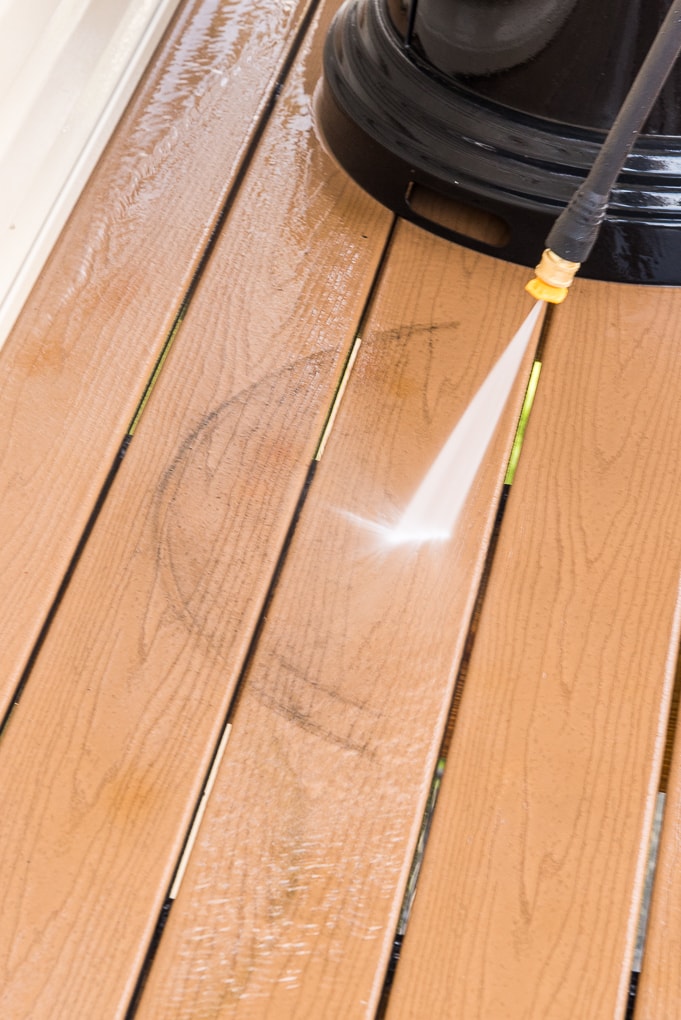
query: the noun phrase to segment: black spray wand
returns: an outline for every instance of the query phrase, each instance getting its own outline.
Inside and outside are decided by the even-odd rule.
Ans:
[[[605,215],[611,191],[634,144],[681,50],[681,0],[673,0],[669,10],[589,173],[553,226],[546,240],[546,248],[536,269],[536,277],[525,287],[533,297],[556,304],[563,301],[575,275],[592,250]]]

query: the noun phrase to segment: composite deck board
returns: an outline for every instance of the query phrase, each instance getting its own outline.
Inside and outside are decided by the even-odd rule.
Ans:
[[[529,347],[510,399],[451,540],[390,548],[369,522],[393,524],[531,304],[521,287],[528,271],[469,252],[400,223],[333,432],[314,479],[235,712],[230,739],[179,895],[174,905],[138,1012],[138,1020],[199,1017],[355,1018],[374,1016],[467,628],[531,360]]]
[[[198,0],[183,6],[75,209],[0,356],[0,637],[0,716],[11,698],[203,251],[297,29],[310,2],[282,4],[277,0],[248,0],[227,5],[211,0]]]
[[[681,949],[681,748],[677,731],[667,794],[666,806],[652,896],[646,941],[635,1009],[635,1020],[656,1020],[660,1018],[681,1016],[681,971],[679,964]]]
[[[392,216],[357,188],[319,148],[310,117],[311,93],[319,74],[321,40],[333,8],[330,4],[283,91],[182,328],[37,660],[24,696],[11,717],[0,746],[0,787],[3,791],[0,850],[3,922],[0,928],[0,1014],[11,1018],[118,1017],[124,1015],[161,908],[268,585],[390,230]]]
[[[389,1020],[460,1016],[472,1020],[599,1020],[624,1017],[643,876],[678,648],[681,527],[678,511],[678,465],[681,454],[681,364],[679,357],[681,291],[581,282],[551,323],[541,379],[497,549],[419,885],[387,1014]]]

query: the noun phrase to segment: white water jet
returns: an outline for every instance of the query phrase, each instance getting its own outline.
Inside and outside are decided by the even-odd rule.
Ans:
[[[506,404],[544,302],[538,301],[533,308],[471,401],[407,507],[402,517],[388,538],[391,543],[396,545],[408,542],[441,541],[450,538]]]
[[[533,308],[473,398],[408,505],[401,519],[393,527],[364,520],[354,515],[349,516],[377,534],[390,546],[447,540],[451,538],[455,526],[507,402],[543,305],[539,300]]]

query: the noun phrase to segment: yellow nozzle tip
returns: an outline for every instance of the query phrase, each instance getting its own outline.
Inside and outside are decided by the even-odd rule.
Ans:
[[[526,284],[525,289],[531,296],[537,300],[542,300],[554,304],[562,303],[568,295],[568,287],[558,287],[547,283],[536,277]]]
[[[575,275],[580,267],[580,263],[568,261],[547,247],[542,254],[540,262],[535,269],[536,277],[526,285],[526,289],[535,299],[544,301],[554,304],[558,304],[564,301],[568,293],[568,289],[572,283]]]

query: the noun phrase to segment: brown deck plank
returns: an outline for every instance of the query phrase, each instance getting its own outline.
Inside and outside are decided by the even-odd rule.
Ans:
[[[592,1020],[624,1015],[647,849],[679,639],[678,594],[681,565],[681,524],[678,512],[678,465],[681,454],[681,362],[679,358],[681,291],[582,282],[552,323],[539,389],[503,525],[416,898],[387,1014],[390,1020],[458,1016],[473,1020]]]
[[[310,0],[282,4],[277,0],[246,0],[228,5],[198,0],[182,7],[61,236],[0,357],[0,611],[1,627],[0,716],[14,691],[207,242],[294,35]]]
[[[521,286],[527,271],[458,248],[400,223],[334,431],[318,469],[234,717],[230,740],[179,896],[173,907],[138,1015],[139,1020],[166,1017],[301,1017],[349,1018],[373,1016],[440,739],[531,358],[529,351],[498,433],[451,542],[386,551],[374,535],[346,516],[345,510],[371,519],[393,518],[406,503],[458,419],[531,305]]]
[[[664,819],[660,841],[647,933],[635,1009],[636,1020],[657,1020],[661,1018],[681,1016],[681,969],[679,965],[681,950],[681,751],[677,730],[676,745],[674,749],[667,790]]]
[[[328,24],[333,2],[283,91],[182,328],[38,658],[22,700],[11,717],[0,747],[0,788],[4,793],[0,825],[0,884],[3,890],[3,922],[0,928],[0,1014],[11,1018],[122,1017],[153,931],[259,611],[392,222],[392,216],[361,192],[318,148],[309,115],[310,94],[319,74],[321,37]]]

